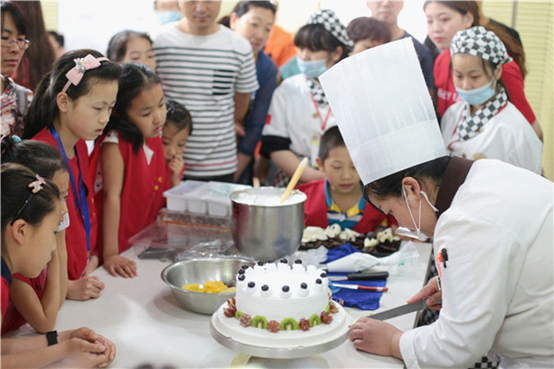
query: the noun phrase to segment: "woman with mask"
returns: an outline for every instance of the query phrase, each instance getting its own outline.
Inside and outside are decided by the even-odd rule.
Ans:
[[[450,45],[453,81],[457,94],[464,100],[451,105],[443,116],[441,128],[444,141],[450,155],[460,156],[473,160],[484,158],[498,159],[540,174],[541,170],[542,144],[520,111],[510,102],[501,78],[503,65],[511,61],[502,42],[493,32],[481,27],[474,27],[455,34]]]
[[[360,319],[350,327],[350,339],[356,349],[403,360],[406,368],[467,368],[486,352],[499,358],[501,368],[551,368],[554,358],[554,338],[552,327],[554,323],[553,234],[553,183],[535,173],[497,160],[485,159],[473,162],[459,157],[448,157],[413,46],[402,40],[389,43],[351,57],[320,78],[335,115],[346,145],[364,185],[364,194],[374,207],[396,218],[400,226],[407,228],[406,234],[421,240],[432,235],[435,261],[440,274],[407,301],[414,302],[425,298],[427,307],[441,311],[438,320],[431,324],[403,332],[389,323],[368,317]]]
[[[435,59],[434,70],[434,77],[437,90],[437,108],[439,115],[443,116],[447,108],[461,99],[458,95],[452,80],[451,57],[449,48],[452,39],[456,32],[480,25],[479,9],[476,1],[446,0],[426,0],[423,6],[427,21],[428,34],[431,40],[442,53]],[[524,90],[524,83],[522,71],[516,62],[510,61],[503,66],[502,78],[511,101],[515,106],[525,117],[541,141],[543,132],[527,99]]]
[[[305,169],[300,179],[302,183],[325,178],[325,174],[317,169],[315,161],[318,155],[320,137],[329,128],[337,124],[318,79],[321,74],[347,56],[353,44],[347,36],[345,28],[333,11],[324,8],[313,14],[306,25],[299,29],[295,37],[295,44],[297,48],[297,64],[302,73],[288,78],[275,90],[262,136],[261,154],[271,159],[279,169],[274,184],[285,186],[302,159],[306,157],[310,159],[311,165]]]

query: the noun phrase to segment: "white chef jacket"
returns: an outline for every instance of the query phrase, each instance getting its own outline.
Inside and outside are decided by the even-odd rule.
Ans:
[[[543,145],[526,119],[510,101],[500,112],[483,125],[481,132],[469,140],[461,141],[457,133],[457,129],[460,122],[464,107],[467,103],[462,101],[454,104],[446,111],[441,121],[441,129],[444,141],[450,155],[463,157],[472,160],[483,158],[497,159],[532,171],[540,175],[542,167],[542,155]]]
[[[442,276],[442,307],[439,319],[432,324],[403,333],[400,342],[401,353],[407,368],[432,367],[445,367],[454,368],[467,367],[475,362],[489,349],[500,357],[500,367],[526,367],[531,368],[554,367],[554,340],[553,201],[554,187],[552,182],[529,171],[494,160],[479,160],[473,164],[464,183],[459,187],[449,208],[439,217],[434,234],[434,250],[436,255],[447,248],[448,262],[439,264]]]
[[[324,107],[320,105],[316,108],[312,99],[306,75],[301,74],[285,79],[274,92],[269,110],[269,115],[262,133],[263,136],[277,136],[290,139],[290,150],[300,156],[310,158],[312,162],[317,157],[318,141],[324,132],[332,126],[336,126],[336,122],[329,105]]]

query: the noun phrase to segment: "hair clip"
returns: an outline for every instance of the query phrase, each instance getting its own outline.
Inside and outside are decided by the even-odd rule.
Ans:
[[[101,65],[100,61],[109,61],[109,59],[105,57],[96,58],[91,54],[89,54],[83,58],[78,58],[74,59],[76,66],[66,73],[66,77],[68,81],[64,87],[61,92],[66,92],[70,85],[72,84],[76,86],[80,83],[86,71],[97,68]]]
[[[36,176],[37,179],[29,184],[28,187],[32,189],[32,193],[35,194],[39,192],[42,188],[42,185],[46,184],[45,180],[40,176],[37,173]]]

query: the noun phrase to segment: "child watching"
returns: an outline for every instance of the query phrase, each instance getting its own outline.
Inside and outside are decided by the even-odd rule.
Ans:
[[[67,272],[67,253],[65,243],[65,228],[68,223],[62,222],[56,234],[56,248],[50,261],[37,278],[28,278],[18,273],[13,275],[13,281],[10,290],[10,300],[6,317],[2,322],[2,334],[8,331],[19,327],[27,322],[39,333],[45,333],[54,329],[58,311],[65,299],[68,281]],[[69,219],[65,202],[69,192],[69,178],[67,166],[60,154],[54,147],[41,142],[28,140],[19,142],[11,137],[2,139],[2,163],[17,163],[25,166],[42,177],[50,180],[59,188],[61,195],[62,213],[65,218]]]
[[[104,133],[96,142],[91,158],[92,173],[96,175],[95,190],[95,206],[99,219],[99,230],[97,248],[98,253],[103,256],[104,268],[113,276],[121,275],[125,278],[137,276],[136,262],[119,255],[130,247],[128,239],[156,220],[158,211],[166,204],[162,193],[167,189],[165,154],[160,136],[166,119],[166,107],[160,79],[150,68],[138,63],[127,63],[122,66],[123,74],[120,80],[116,104]]]
[[[1,230],[2,234],[1,263],[2,280],[1,285],[1,300],[2,322],[5,317],[13,273],[19,273],[28,278],[36,278],[51,260],[53,253],[57,248],[56,235],[62,216],[62,207],[59,190],[54,183],[37,175],[28,168],[18,164],[9,163],[1,165]],[[22,367],[43,367],[64,359],[70,359],[69,365],[79,367],[108,366],[115,358],[115,347],[112,342],[86,328],[60,332],[52,331],[45,335],[22,338],[2,338],[2,350],[1,359],[3,368]]]
[[[166,116],[166,121],[162,130],[162,141],[167,168],[168,170],[167,177],[170,181],[172,187],[177,186],[180,182],[185,168],[182,156],[185,149],[188,138],[192,133],[192,118],[190,112],[181,104],[172,100],[166,100],[166,105],[167,109]]]
[[[113,35],[108,44],[108,49],[106,54],[109,59],[115,62],[122,63],[134,62],[143,64],[150,68],[154,73],[156,70],[156,61],[153,50],[153,41],[147,33],[140,32],[129,30],[124,30]]]
[[[323,135],[320,142],[319,156],[316,160],[321,171],[325,173],[326,179],[311,181],[296,188],[308,195],[304,205],[305,213],[305,226],[314,226],[325,228],[330,225],[339,224],[342,229],[348,228],[360,233],[365,233],[376,230],[382,223],[387,224],[387,220],[396,225],[393,219],[375,209],[364,200],[362,195],[363,191],[362,183],[348,152],[341,134],[337,126],[328,129]]]
[[[25,118],[24,138],[45,142],[58,149],[68,166],[70,181],[70,189],[67,204],[71,226],[66,229],[66,242],[68,257],[68,276],[69,280],[67,298],[77,300],[85,300],[93,297],[87,293],[92,282],[97,288],[103,288],[98,281],[87,275],[98,266],[98,255],[94,254],[97,236],[96,215],[94,211],[92,182],[89,172],[88,152],[85,141],[97,139],[107,123],[116,99],[121,68],[118,64],[109,61],[98,51],[86,49],[67,52],[54,63],[52,72],[44,76],[38,88],[28,113]]]

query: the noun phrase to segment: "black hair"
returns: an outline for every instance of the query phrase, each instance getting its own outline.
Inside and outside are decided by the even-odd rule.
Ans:
[[[129,41],[134,38],[143,38],[147,40],[153,46],[153,42],[151,38],[148,33],[143,32],[139,32],[131,30],[123,30],[113,35],[108,44],[108,48],[106,54],[109,59],[116,62],[121,62],[125,56],[127,49],[127,45]]]
[[[0,10],[1,24],[5,24],[4,21],[5,13],[10,13],[13,19],[16,26],[17,30],[20,35],[27,35],[27,28],[28,28],[26,19],[23,13],[18,5],[10,1],[0,1]]]
[[[60,198],[59,190],[56,185],[49,180],[45,178],[40,191],[33,193],[29,185],[33,182],[37,180],[36,174],[28,168],[22,165],[13,163],[7,163],[1,165],[0,171],[2,179],[1,184],[1,221],[2,233],[7,225],[18,219],[22,219],[32,225],[40,224],[44,218],[56,208],[56,203]]]
[[[481,59],[482,66],[485,73],[491,80],[494,76],[494,74],[499,64],[483,58],[479,58]],[[499,91],[498,86],[502,86],[504,89],[509,101],[511,101],[508,91],[504,82],[501,76],[496,83],[496,87],[495,96],[498,91]],[[450,67],[450,71],[453,71],[452,62],[452,58],[451,56]],[[489,75],[488,69],[492,69],[492,75]]]
[[[2,150],[1,163],[15,163],[23,165],[27,167],[37,174],[44,178],[52,179],[56,172],[61,171],[67,172],[68,168],[66,163],[57,149],[52,146],[42,142],[29,140],[24,140],[20,142],[15,142],[12,137],[7,137],[2,140]]]
[[[329,52],[334,52],[339,45],[342,49],[341,60],[348,56],[350,48],[325,29],[323,25],[319,24],[306,24],[298,30],[295,36],[294,41],[295,46],[299,48],[306,48],[314,52],[323,50]]]
[[[385,22],[379,20],[371,17],[358,17],[351,21],[346,28],[347,36],[355,43],[364,40],[369,39],[373,41],[381,41],[384,43],[390,42],[392,37],[390,30]]]
[[[54,37],[54,38],[61,48],[65,46],[65,37],[61,34],[60,34],[55,31],[48,31],[49,34]]]
[[[319,152],[319,158],[323,163],[328,158],[330,151],[337,147],[346,146],[343,138],[338,127],[339,126],[333,126],[326,131],[322,136],[320,141]]]
[[[244,0],[238,2],[232,12],[236,14],[239,18],[250,11],[251,9],[256,7],[270,10],[275,16],[277,11],[277,6],[271,2],[267,0]],[[222,17],[218,20],[218,24],[223,25],[230,29],[230,14]]]
[[[166,121],[165,125],[171,124],[176,127],[178,132],[186,128],[191,136],[193,127],[192,121],[192,117],[189,111],[181,104],[173,100],[166,100],[166,109],[167,107]]]
[[[127,112],[133,100],[147,88],[156,84],[161,84],[160,78],[148,67],[140,63],[127,63],[122,65],[122,75],[119,81],[119,87],[117,96],[117,100],[108,123],[104,130],[104,133],[114,129],[122,139],[131,143],[133,147],[133,152],[138,153],[144,141],[143,134],[136,125],[129,121]]]
[[[423,180],[430,180],[439,187],[447,167],[450,162],[451,158],[450,156],[443,156],[421,164],[408,168],[372,182],[364,186],[364,198],[369,202],[368,194],[370,193],[377,198],[383,200],[392,197],[400,197],[402,194],[402,180],[406,177],[412,177],[420,182]]]
[[[64,54],[54,63],[53,70],[44,76],[37,89],[28,112],[25,118],[25,125],[23,134],[23,138],[28,139],[32,138],[45,127],[51,127],[60,112],[57,103],[57,96],[62,90],[68,81],[66,74],[77,65],[73,59],[83,58],[90,54],[97,58],[104,56],[99,52],[91,49],[81,49],[68,52]],[[74,101],[89,93],[93,84],[99,81],[118,81],[121,75],[121,67],[116,63],[109,61],[101,61],[101,65],[97,68],[91,69],[85,72],[81,81],[78,85],[71,84],[66,92],[68,97]]]
[[[254,7],[262,8],[270,10],[275,16],[277,11],[277,6],[271,2],[266,0],[265,1],[255,0],[244,0],[238,2],[233,11],[239,18],[250,11],[251,8]]]
[[[470,0],[466,1],[458,0],[425,0],[423,7],[424,11],[429,3],[438,3],[446,6],[452,9],[465,16],[467,13],[471,13],[474,19],[471,27],[479,26],[480,22],[479,8],[475,0]]]

